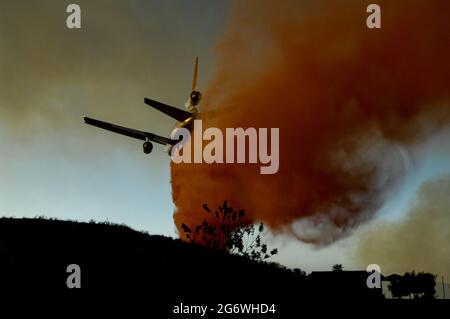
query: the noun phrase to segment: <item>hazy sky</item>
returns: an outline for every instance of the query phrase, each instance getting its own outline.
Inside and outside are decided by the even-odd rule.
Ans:
[[[29,216],[41,215],[82,220],[92,219],[126,223],[135,228],[147,230],[152,233],[174,234],[168,157],[157,145],[152,156],[145,156],[142,152],[141,142],[83,125],[82,115],[87,115],[167,136],[176,122],[145,105],[143,99],[149,97],[182,107],[190,91],[194,57],[200,55],[200,88],[204,88],[213,69],[215,38],[220,34],[227,8],[225,1],[193,1],[77,1],[82,10],[82,30],[70,30],[66,28],[66,7],[69,1],[29,1],[2,2],[0,13],[0,100],[1,124],[0,129],[1,157],[0,210],[2,215]]]
[[[145,96],[173,105],[182,107],[190,91],[194,57],[200,56],[199,88],[204,91],[215,69],[215,48],[225,26],[229,5],[228,1],[198,0],[194,1],[98,0],[94,1],[76,0],[82,10],[82,30],[70,30],[65,27],[66,6],[74,1],[40,0],[31,2],[22,0],[12,1],[0,0],[0,7],[0,210],[0,215],[33,217],[39,215],[64,219],[108,221],[126,224],[136,229],[176,237],[171,196],[169,158],[158,144],[150,156],[142,154],[142,142],[83,125],[84,115],[167,136],[175,122],[142,103]],[[419,160],[413,163],[406,160],[407,176],[399,189],[391,194],[390,200],[380,213],[379,218],[393,219],[401,217],[421,182],[444,172],[450,172],[448,140],[449,132],[445,131],[432,141],[425,142],[417,151]],[[349,259],[348,252],[358,237],[354,236],[319,251],[284,237],[273,238],[274,245],[281,247],[277,260],[290,266],[306,269],[327,269],[334,263],[341,263],[350,268],[358,266]]]

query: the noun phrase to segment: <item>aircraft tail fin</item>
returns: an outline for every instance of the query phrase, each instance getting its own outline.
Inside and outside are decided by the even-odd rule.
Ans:
[[[185,106],[190,113],[194,113],[197,112],[196,106],[198,105],[201,99],[201,94],[198,90],[197,88],[198,72],[198,55],[195,59],[194,71],[192,85],[192,90],[185,104]]]
[[[197,90],[197,86],[198,70],[198,56],[196,56],[194,70],[192,85],[192,91],[196,91]]]

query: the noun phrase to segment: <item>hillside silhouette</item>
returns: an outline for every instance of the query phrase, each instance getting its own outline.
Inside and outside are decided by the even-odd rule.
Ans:
[[[248,294],[244,288],[267,293],[268,287],[278,287],[283,290],[288,285],[302,286],[305,277],[280,265],[253,261],[247,258],[168,237],[135,231],[126,226],[107,223],[89,223],[42,219],[28,219],[0,218],[0,288],[11,287],[29,290],[69,290],[66,285],[67,273],[67,265],[78,264],[81,269],[82,290],[125,291],[141,291],[151,289],[159,294],[173,295],[181,292],[191,295],[210,296],[212,292],[216,294],[233,291],[237,294]]]
[[[126,226],[106,223],[63,221],[40,218],[30,219],[0,218],[0,291],[20,298],[16,300],[59,300],[71,306],[77,300],[77,305],[113,310],[119,305],[128,309],[142,309],[161,318],[173,318],[173,306],[181,304],[208,304],[213,306],[222,303],[264,303],[277,305],[277,313],[266,318],[290,318],[292,313],[298,313],[298,307],[325,303],[354,305],[356,301],[391,305],[408,303],[407,299],[385,300],[381,289],[368,289],[366,285],[367,273],[363,271],[344,271],[341,266],[330,272],[313,272],[309,275],[298,269],[292,270],[273,262],[259,261],[173,238],[136,231]],[[67,276],[67,265],[76,264],[81,267],[81,289],[69,289],[66,284]]]
[[[255,260],[173,238],[136,231],[124,225],[105,223],[64,221],[39,218],[32,219],[0,218],[0,290],[36,293],[50,291],[70,294],[99,293],[121,296],[138,296],[160,301],[162,306],[180,301],[199,300],[203,302],[243,302],[294,303],[299,300],[383,300],[382,289],[368,289],[366,285],[367,272],[363,271],[344,271],[314,272],[308,275],[298,269],[292,270],[275,263]],[[81,267],[81,289],[69,289],[66,284],[67,268],[72,263]]]

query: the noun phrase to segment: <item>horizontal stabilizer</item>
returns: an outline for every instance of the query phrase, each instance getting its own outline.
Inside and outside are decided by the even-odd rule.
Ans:
[[[180,122],[182,122],[193,116],[193,114],[175,107],[170,106],[160,102],[147,98],[145,98],[144,101],[146,104],[158,110],[175,119]]]

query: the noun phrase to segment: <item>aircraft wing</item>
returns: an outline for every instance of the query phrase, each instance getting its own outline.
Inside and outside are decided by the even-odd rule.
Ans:
[[[146,104],[166,114],[180,122],[182,122],[193,116],[193,114],[175,107],[170,106],[160,102],[147,98],[145,98],[144,101]]]
[[[156,135],[152,133],[137,130],[120,126],[105,122],[86,117],[84,117],[85,123],[91,125],[107,130],[120,134],[130,137],[142,140],[150,140],[157,143],[164,145],[168,144],[175,145],[178,141],[174,140],[164,137]]]

